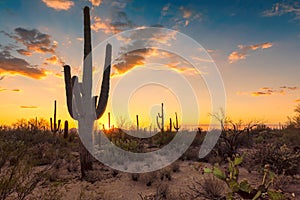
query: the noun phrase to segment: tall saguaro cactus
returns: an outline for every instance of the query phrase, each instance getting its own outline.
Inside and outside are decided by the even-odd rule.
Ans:
[[[161,115],[159,112],[156,118],[157,122],[157,124],[158,128],[162,131],[160,132],[164,132],[164,115],[163,102],[161,105]],[[159,119],[157,118],[161,118],[161,124],[159,123]]]
[[[59,131],[60,127],[61,120],[58,120],[56,123],[56,109],[57,111],[56,106],[56,99],[54,102],[54,116],[53,120],[51,117],[50,120],[50,124],[51,132],[55,134],[55,133]]]
[[[177,133],[180,128],[179,124],[178,126],[178,121],[177,112],[175,112],[176,119],[175,123],[176,121],[176,126],[174,122],[173,124],[174,128],[176,131]]]
[[[82,141],[85,146],[91,147],[93,146],[92,137],[92,133],[93,129],[94,121],[98,119],[102,116],[105,111],[107,104],[109,92],[110,71],[111,67],[111,62],[112,46],[109,44],[106,45],[106,52],[104,69],[102,83],[101,88],[100,97],[94,96],[92,98],[92,56],[91,49],[92,51],[91,35],[90,18],[89,7],[85,7],[83,13],[84,11],[84,50],[83,73],[82,83],[78,83],[78,77],[76,76],[71,77],[70,66],[66,65],[64,67],[64,72],[66,95],[68,111],[70,115],[73,119],[78,120],[78,125],[79,131]],[[86,174],[85,172],[92,169],[92,157],[83,145],[82,146],[80,154],[81,169],[82,177],[84,178]]]

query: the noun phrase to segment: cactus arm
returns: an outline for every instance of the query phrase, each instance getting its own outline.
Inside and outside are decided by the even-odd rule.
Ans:
[[[73,88],[74,96],[72,104],[75,104],[76,106],[77,107],[73,106],[75,108],[77,108],[77,110],[75,110],[75,113],[72,107],[73,112],[73,116],[78,119],[80,117],[78,116],[83,116],[84,114],[83,104],[83,100],[81,95],[79,86],[78,79],[76,76],[74,79],[74,83]]]
[[[64,71],[65,87],[66,93],[67,105],[68,111],[71,117],[76,120],[77,119],[78,119],[74,113],[73,112],[72,106],[73,96],[73,88],[75,81],[77,77],[75,76],[74,76],[71,78],[70,66],[69,65],[65,65],[64,67]]]
[[[160,130],[161,128],[161,127],[158,120],[159,116],[160,115],[156,116],[157,125]]]
[[[112,48],[111,44],[107,44],[106,47],[106,53],[104,69],[102,82],[100,95],[99,97],[98,104],[96,110],[96,114],[98,120],[103,114],[106,108],[109,94],[110,73],[111,67],[111,62]]]

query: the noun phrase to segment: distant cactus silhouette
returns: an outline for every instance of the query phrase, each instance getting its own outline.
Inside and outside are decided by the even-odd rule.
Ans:
[[[139,118],[137,114],[136,116],[136,120],[137,132],[139,131]]]
[[[111,62],[112,46],[109,44],[106,45],[106,52],[104,69],[101,89],[100,96],[97,103],[97,96],[92,96],[92,56],[91,51],[92,47],[91,42],[91,33],[90,18],[89,7],[85,7],[83,13],[84,11],[84,53],[83,74],[82,83],[78,83],[78,77],[76,76],[71,77],[70,66],[66,65],[64,67],[64,74],[66,95],[68,111],[71,117],[79,122],[78,124],[79,132],[85,132],[85,138],[84,142],[89,143],[86,145],[92,146],[92,133],[94,121],[98,119],[102,116],[105,111],[107,104],[109,92],[110,71],[111,67]],[[82,144],[80,155],[80,157],[82,178],[84,178],[86,174],[85,172],[93,169],[92,164],[92,158],[90,154]],[[73,102],[76,106],[74,108]]]
[[[177,112],[175,112],[176,120],[176,126],[174,122],[173,124],[174,128],[176,131],[177,133],[180,128],[179,124],[178,126],[178,121]]]
[[[64,136],[63,136],[66,140],[68,137],[68,131],[69,125],[68,127],[68,122],[69,121],[65,120],[64,125]]]
[[[160,132],[164,132],[164,115],[163,102],[161,105],[161,115],[159,112],[156,118],[157,122],[157,124],[158,128],[162,131]],[[161,125],[159,122],[158,118],[161,118]]]
[[[111,121],[110,118],[111,120],[110,116],[110,112],[108,112],[108,128],[110,131],[111,125]]]
[[[55,134],[56,133],[59,131],[60,127],[61,120],[58,120],[57,124],[56,121],[56,109],[57,111],[56,103],[56,99],[54,102],[54,116],[53,120],[51,117],[50,120],[50,124],[51,132]]]
[[[170,118],[169,129],[170,132],[172,132],[172,118]]]

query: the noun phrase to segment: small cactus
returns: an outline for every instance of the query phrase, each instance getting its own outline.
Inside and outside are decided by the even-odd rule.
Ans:
[[[177,112],[175,112],[176,120],[175,122],[177,123],[173,123],[174,128],[176,131],[177,133],[180,128],[179,124],[178,126],[178,121]]]
[[[228,168],[229,172],[225,174],[216,164],[212,169],[208,168],[204,168],[204,173],[212,173],[216,177],[226,183],[230,190],[227,194],[226,199],[233,200],[234,194],[237,194],[244,199],[250,199],[255,200],[259,199],[262,195],[268,195],[272,199],[284,199],[283,195],[280,193],[269,189],[269,188],[273,182],[274,178],[274,174],[269,170],[270,166],[265,164],[263,179],[261,183],[257,188],[253,188],[246,179],[239,182],[239,165],[243,162],[243,157],[238,156],[234,156],[234,159],[228,158]]]
[[[161,115],[159,112],[156,118],[157,122],[157,124],[158,128],[162,131],[160,132],[164,132],[164,115],[163,102],[161,105]],[[161,125],[159,122],[158,118],[161,118]]]
[[[59,131],[60,127],[61,120],[58,120],[57,124],[56,121],[56,99],[54,102],[54,116],[53,121],[51,117],[50,119],[50,122],[51,132],[55,134],[55,133]]]

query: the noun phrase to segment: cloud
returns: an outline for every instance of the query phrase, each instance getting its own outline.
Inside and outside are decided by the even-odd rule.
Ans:
[[[296,99],[296,100],[293,101],[295,102],[300,102],[300,99]]]
[[[94,16],[93,18],[93,22],[91,26],[91,29],[96,32],[97,32],[100,30],[107,34],[114,34],[130,29],[135,27],[131,20],[129,20],[126,13],[122,11],[116,11],[114,12],[113,12],[112,16],[113,17],[104,19],[98,16]]]
[[[299,20],[300,18],[300,7],[299,2],[294,2],[292,3],[279,3],[273,4],[273,5],[272,9],[264,11],[262,14],[262,16],[266,17],[281,16],[289,13],[294,15],[295,16],[294,18],[295,20]]]
[[[7,36],[24,45],[27,49],[26,50],[22,49],[18,49],[18,53],[24,55],[26,54],[29,55],[33,53],[55,53],[55,50],[57,46],[57,42],[55,41],[51,41],[51,36],[47,34],[41,33],[39,30],[35,29],[27,29],[19,27],[15,29],[14,30],[14,34],[11,34],[4,32]]]
[[[55,55],[54,55],[50,57],[45,59],[45,62],[48,63],[56,65],[64,65],[64,63],[60,58]]]
[[[34,109],[39,107],[35,106],[23,106],[25,105],[19,107],[22,108],[29,109],[27,108],[31,109],[33,108]]]
[[[238,95],[249,95],[257,97],[258,96],[263,96],[280,95],[286,95],[287,92],[291,92],[299,89],[298,87],[294,86],[282,86],[278,88],[264,87],[260,88],[258,91],[248,92],[237,92]]]
[[[174,29],[178,29],[182,27],[185,27],[189,25],[191,21],[197,20],[201,20],[202,16],[202,14],[191,9],[183,6],[177,6],[169,3],[162,7],[160,20],[166,20],[168,24],[172,24],[174,25],[169,25]]]
[[[143,48],[145,49],[140,49],[132,51],[128,53],[123,54],[118,58],[116,60],[116,64],[113,65],[113,67],[116,71],[115,74],[122,74],[130,70],[136,66],[145,64],[145,58],[146,54],[150,52],[150,49]]]
[[[185,19],[187,19],[191,17],[192,15],[192,14],[191,10],[188,9],[182,6],[179,8],[182,12],[184,20]]]
[[[63,10],[69,10],[74,4],[74,2],[69,0],[42,0],[42,2],[43,2],[49,7],[54,9],[58,11]]]
[[[116,28],[112,26],[110,26],[111,22],[112,21],[108,18],[103,20],[103,19],[97,16],[93,17],[93,19],[94,20],[91,26],[91,29],[96,32],[98,32],[100,30],[104,32],[106,34],[114,34],[120,32],[119,30],[116,30]]]
[[[269,92],[252,92],[251,95],[254,96],[269,96],[272,94]]]
[[[264,49],[271,48],[273,45],[274,44],[270,42],[266,42],[264,43],[258,44],[246,46],[242,45],[238,45],[239,50],[238,51],[234,51],[228,56],[228,60],[230,64],[231,63],[235,62],[239,60],[245,59],[248,55],[249,50],[250,51],[254,51],[260,49]]]
[[[293,87],[288,87],[289,90],[295,90],[299,89],[299,88],[295,86]]]
[[[102,0],[89,0],[92,4],[94,6],[100,6],[100,5],[102,2]]]
[[[13,89],[10,91],[17,92],[21,92],[21,90],[19,89]]]
[[[6,91],[6,89],[4,88],[0,88],[0,92]]]
[[[17,52],[22,55],[27,56],[31,56],[32,54],[32,52],[24,49],[18,49]]]
[[[239,60],[245,59],[247,55],[245,54],[247,53],[243,53],[235,51],[231,53],[228,58],[229,62],[232,63]]]
[[[0,73],[17,74],[25,76],[36,79],[39,79],[45,76],[46,76],[46,71],[42,69],[39,69],[35,67],[30,65],[26,60],[12,56],[9,51],[5,51],[5,50],[0,52]]]

